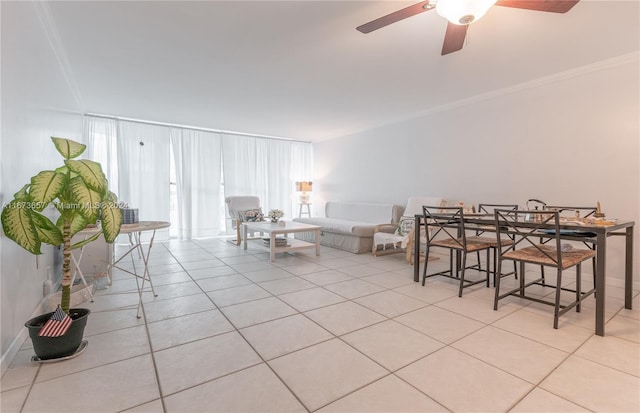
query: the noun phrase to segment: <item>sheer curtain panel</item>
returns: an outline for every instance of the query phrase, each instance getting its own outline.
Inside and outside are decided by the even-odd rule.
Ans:
[[[119,186],[119,200],[128,203],[130,208],[139,208],[139,220],[156,221],[170,221],[170,135],[168,127],[125,121],[118,121],[118,142],[117,146]],[[159,240],[168,239],[169,230],[159,231],[155,238]]]
[[[222,155],[224,182],[224,196],[260,195],[258,191],[262,184],[258,182],[259,178],[258,173],[258,156],[257,151],[256,138],[247,136],[222,134]]]
[[[87,145],[86,154],[87,158],[100,163],[109,182],[109,188],[118,195],[118,175],[117,152],[117,120],[111,119],[85,116],[83,122],[83,142]]]
[[[272,209],[282,209],[287,220],[297,216],[297,201],[294,184],[296,180],[312,180],[313,160],[312,147],[310,143],[227,134],[222,135],[222,160],[224,172],[224,195],[255,195],[260,197],[262,208],[265,213]]]
[[[296,216],[299,210],[298,206],[299,200],[299,194],[295,190],[295,181],[309,181],[313,182],[313,148],[311,143],[303,142],[291,142],[291,163],[290,178],[293,194],[291,202]],[[317,184],[315,184],[313,188],[317,191]],[[310,201],[313,202],[313,197]]]
[[[219,235],[221,231],[221,217],[223,222],[224,218],[221,200],[223,196],[221,189],[221,138],[219,134],[195,130],[171,128],[171,142],[174,158],[177,194],[177,222],[173,222],[174,229],[180,239],[185,239],[209,237]]]
[[[259,161],[260,172],[258,173],[260,185],[263,189],[261,197],[264,205],[270,209],[282,209],[285,215],[285,219],[290,220],[294,217],[293,213],[291,200],[293,196],[291,176],[291,141],[268,139],[257,139],[258,153],[264,154]]]

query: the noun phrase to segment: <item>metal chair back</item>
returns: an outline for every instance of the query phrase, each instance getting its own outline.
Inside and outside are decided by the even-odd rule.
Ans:
[[[427,246],[434,244],[462,250],[466,250],[466,237],[464,229],[463,208],[459,207],[435,206],[423,206],[423,215],[428,231],[426,231],[427,237]]]
[[[536,249],[538,254],[549,259],[553,266],[562,267],[562,259],[559,220],[559,211],[532,210],[506,210],[496,209],[494,212],[496,226],[499,260],[505,252],[523,249],[529,247]],[[552,242],[555,248],[551,248],[540,241],[542,237],[547,238],[547,243]],[[506,244],[502,241],[502,235],[505,235],[514,241]]]

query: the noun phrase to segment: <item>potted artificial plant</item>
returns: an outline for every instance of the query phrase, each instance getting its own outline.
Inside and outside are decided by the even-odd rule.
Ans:
[[[122,213],[117,204],[117,196],[108,190],[108,183],[99,163],[85,159],[75,160],[83,152],[87,146],[67,139],[51,137],[55,147],[64,159],[64,165],[54,170],[41,171],[16,193],[13,200],[4,207],[1,216],[2,227],[6,236],[33,254],[41,254],[41,244],[62,245],[63,258],[60,308],[73,320],[68,330],[61,337],[39,337],[38,332],[54,313],[43,314],[28,321],[25,325],[29,330],[36,354],[42,360],[64,357],[73,354],[81,344],[83,331],[90,311],[86,309],[70,309],[71,283],[71,251],[93,241],[103,234],[106,242],[112,243],[119,233],[122,222]],[[89,225],[95,225],[99,219],[100,223],[95,234],[83,241],[72,244],[72,237]],[[56,223],[42,213],[49,205],[53,205],[59,214]]]

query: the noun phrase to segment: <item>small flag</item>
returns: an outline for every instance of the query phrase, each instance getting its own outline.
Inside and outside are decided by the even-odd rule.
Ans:
[[[56,310],[49,319],[43,326],[39,331],[38,335],[42,337],[58,337],[64,335],[67,331],[71,325],[72,319],[58,306]]]

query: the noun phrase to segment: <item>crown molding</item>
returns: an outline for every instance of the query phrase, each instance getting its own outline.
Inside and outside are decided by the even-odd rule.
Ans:
[[[378,124],[352,130],[344,133],[339,136],[327,137],[320,139],[319,141],[334,139],[404,122],[470,105],[508,95],[554,83],[582,76],[588,74],[613,68],[622,66],[640,61],[640,51],[636,51],[590,64],[535,79],[505,88],[498,89],[459,100],[428,109],[392,119]]]
[[[539,78],[516,85],[499,89],[460,100],[421,112],[416,117],[426,116],[430,114],[449,110],[483,101],[490,100],[495,98],[512,94],[522,91],[532,89],[596,72],[629,64],[640,61],[640,51],[636,51],[609,59],[578,67]]]

